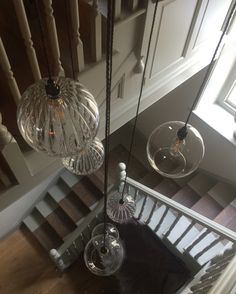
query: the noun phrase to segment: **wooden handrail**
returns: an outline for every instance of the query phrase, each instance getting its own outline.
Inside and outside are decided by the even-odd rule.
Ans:
[[[158,200],[162,203],[166,205],[176,211],[181,211],[182,215],[196,221],[196,222],[204,227],[209,228],[211,231],[224,236],[230,241],[235,242],[236,240],[236,233],[229,229],[211,220],[192,210],[184,206],[165,196],[160,193],[149,188],[143,185],[128,177],[127,178],[127,183],[133,187],[141,190],[146,194],[147,194],[151,197]]]

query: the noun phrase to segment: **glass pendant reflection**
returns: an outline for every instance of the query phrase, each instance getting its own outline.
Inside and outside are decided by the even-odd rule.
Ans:
[[[123,194],[118,191],[116,191],[116,192],[112,194],[108,200],[107,205],[107,214],[112,221],[119,223],[125,223],[129,221],[134,215],[136,210],[136,204],[132,196],[125,192],[122,200],[122,195]]]
[[[62,161],[63,164],[69,171],[78,175],[86,175],[94,173],[94,172],[100,168],[103,163],[104,159],[104,148],[102,142],[97,138],[94,139],[94,140],[85,144],[84,146],[78,154],[70,157],[63,158]]]
[[[28,87],[23,94],[18,106],[17,115],[17,121],[19,129],[23,137],[28,144],[37,151],[43,152],[50,156],[61,157],[65,157],[74,155],[81,151],[81,147],[88,141],[94,139],[97,133],[99,121],[99,113],[97,104],[91,93],[80,83],[69,78],[61,77],[57,77],[53,79],[43,79]]]
[[[109,235],[104,236],[102,235],[97,235],[90,240],[87,244],[84,251],[84,260],[87,267],[93,274],[100,276],[108,276],[116,273],[120,268],[123,262],[124,258],[124,249],[122,244],[120,241]]]
[[[204,155],[205,151],[203,140],[199,132],[192,126],[188,124],[185,128],[185,122],[176,121],[172,121],[163,124],[155,129],[151,134],[148,140],[147,147],[147,156],[150,164],[157,172],[164,176],[171,178],[180,178],[188,175],[197,169]],[[183,136],[183,131],[186,132]]]
[[[106,226],[106,230],[105,228],[106,235],[111,236],[115,239],[118,240],[119,240],[119,232],[117,228],[112,224],[111,223],[107,223]],[[104,223],[101,223],[94,227],[94,228],[92,232],[92,238],[98,235],[103,235],[104,233]]]

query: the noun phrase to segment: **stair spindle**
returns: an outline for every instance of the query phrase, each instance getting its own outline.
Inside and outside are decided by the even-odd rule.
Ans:
[[[169,210],[169,209],[166,205],[165,210],[159,222],[155,228],[154,230],[155,234],[160,228]]]
[[[91,38],[90,43],[91,41],[91,52],[93,61],[96,62],[100,61],[102,57],[102,17],[98,9],[98,0],[93,0],[93,7],[91,19]]]
[[[15,9],[16,14],[20,28],[22,36],[26,49],[27,54],[30,64],[33,75],[35,81],[37,81],[41,79],[41,75],[39,66],[35,50],[33,44],[31,33],[24,5],[23,0],[14,0],[13,2]]]
[[[203,233],[198,236],[186,249],[185,247],[185,253],[189,253],[195,246],[196,245],[207,236],[210,232],[211,231],[207,228],[206,227],[203,231]]]
[[[84,54],[84,50],[83,43],[81,39],[80,32],[80,28],[79,9],[79,5],[78,0],[71,0],[69,1],[70,5],[71,19],[72,23],[73,41],[75,46],[76,52],[76,69],[75,71],[76,79],[78,79],[78,76],[79,72],[83,71],[84,67],[85,67]]]
[[[0,66],[5,75],[6,78],[12,95],[14,99],[16,104],[18,104],[20,100],[21,95],[16,81],[12,70],[11,67],[6,51],[3,43],[1,37],[0,38]]]
[[[193,257],[196,259],[197,260],[205,253],[214,246],[222,240],[224,239],[219,236],[218,238],[217,238],[207,246],[201,251]]]
[[[181,216],[180,212],[174,221],[171,225],[168,230],[164,235],[165,238],[169,238],[168,237],[172,231],[179,221],[182,215]]]

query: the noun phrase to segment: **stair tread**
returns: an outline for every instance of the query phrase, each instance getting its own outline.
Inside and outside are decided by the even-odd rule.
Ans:
[[[212,220],[221,212],[222,208],[210,195],[207,194],[203,197],[191,207],[191,209]]]
[[[89,208],[90,208],[99,200],[103,197],[103,195],[101,191],[97,189],[97,187],[92,184],[90,180],[85,177],[75,185],[72,188],[73,191],[84,204]]]
[[[48,201],[47,197],[47,195],[44,199],[39,202],[36,206],[37,209],[45,218],[54,211],[57,207],[58,206],[56,202],[55,201],[53,205],[52,202]]]
[[[229,205],[223,209],[216,217],[214,220],[214,221],[235,231],[236,231],[236,209],[234,206],[230,205]]]
[[[196,193],[202,197],[204,195],[216,184],[216,180],[213,179],[206,175],[202,173],[197,173],[188,183],[188,184]]]
[[[34,209],[31,214],[26,217],[23,221],[24,223],[31,232],[35,231],[36,229],[42,225],[45,221],[45,220],[39,212],[35,209]]]
[[[59,180],[56,185],[55,185],[48,190],[48,192],[53,199],[57,202],[59,202],[63,199],[70,193],[70,189],[67,185],[66,183],[61,180]]]
[[[181,204],[189,208],[193,206],[201,197],[191,188],[189,186],[185,186],[176,193],[172,198],[172,199]]]
[[[33,232],[34,235],[46,250],[49,251],[53,248],[57,248],[61,245],[63,241],[62,240],[53,229],[47,222],[45,222],[38,228]]]
[[[116,181],[117,177],[117,167],[120,162],[128,163],[127,162],[128,156],[128,152],[126,148],[121,145],[119,145],[113,149],[110,153],[109,168],[109,174],[111,178],[111,180]],[[129,170],[129,177],[138,180],[145,176],[146,175],[148,171],[146,167],[136,158],[133,156],[131,156]]]
[[[180,188],[173,180],[165,178],[165,179],[158,184],[154,189],[156,191],[167,197],[171,198],[174,195],[180,190]]]
[[[219,182],[212,188],[208,191],[208,194],[213,198],[223,207],[225,207],[230,203],[236,198],[236,192],[235,188],[227,184]]]
[[[65,169],[65,170],[60,176],[60,178],[69,186],[67,187],[71,187],[70,188],[74,185],[79,181],[79,176],[74,174],[71,172]]]
[[[141,177],[140,183],[150,188],[153,188],[157,186],[163,179],[163,177],[156,172],[148,172],[148,174],[146,174],[142,179]]]
[[[59,203],[60,206],[71,219],[76,223],[83,217],[89,213],[89,209],[84,205],[74,193],[70,193],[68,196],[61,201]]]
[[[60,206],[49,215],[48,215],[46,219],[48,222],[54,229],[61,238],[63,238],[65,237],[73,231],[76,227],[76,226],[65,213]]]

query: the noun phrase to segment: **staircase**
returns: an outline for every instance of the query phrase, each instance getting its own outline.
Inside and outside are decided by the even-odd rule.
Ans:
[[[63,244],[83,222],[88,215],[95,209],[102,198],[103,182],[103,167],[98,171],[90,176],[80,177],[75,175],[66,170],[63,170],[56,184],[49,188],[45,196],[34,208],[31,213],[23,222],[39,241],[47,251],[62,246]],[[175,180],[164,178],[158,174],[147,169],[138,159],[133,157],[131,160],[130,175],[135,180],[170,199],[194,211],[211,220],[232,230],[236,231],[235,194],[235,190],[231,187],[215,180],[201,173],[196,173],[187,178],[179,180]],[[200,238],[198,247],[193,248],[189,248],[188,252],[193,256],[198,254],[203,245],[213,243],[216,245],[213,250],[199,257],[198,264],[202,265],[217,253],[222,251],[229,246],[227,242],[216,242],[223,240],[218,240],[214,233],[207,234],[201,225],[194,223],[185,216],[178,217],[177,212],[170,208],[164,203],[159,203],[146,195],[135,195],[137,206],[135,217],[142,222],[146,223],[161,239],[168,229],[174,221],[175,225],[172,229],[171,234],[165,234],[165,241],[167,245],[174,244],[180,254],[182,254],[184,248],[196,238]],[[126,163],[128,154],[127,150],[121,144],[111,151],[110,164],[109,183],[110,185],[116,181],[116,168],[120,160]],[[180,231],[186,235],[180,241],[177,237]],[[130,186],[131,192],[133,188]],[[177,217],[179,221],[175,221]]]

